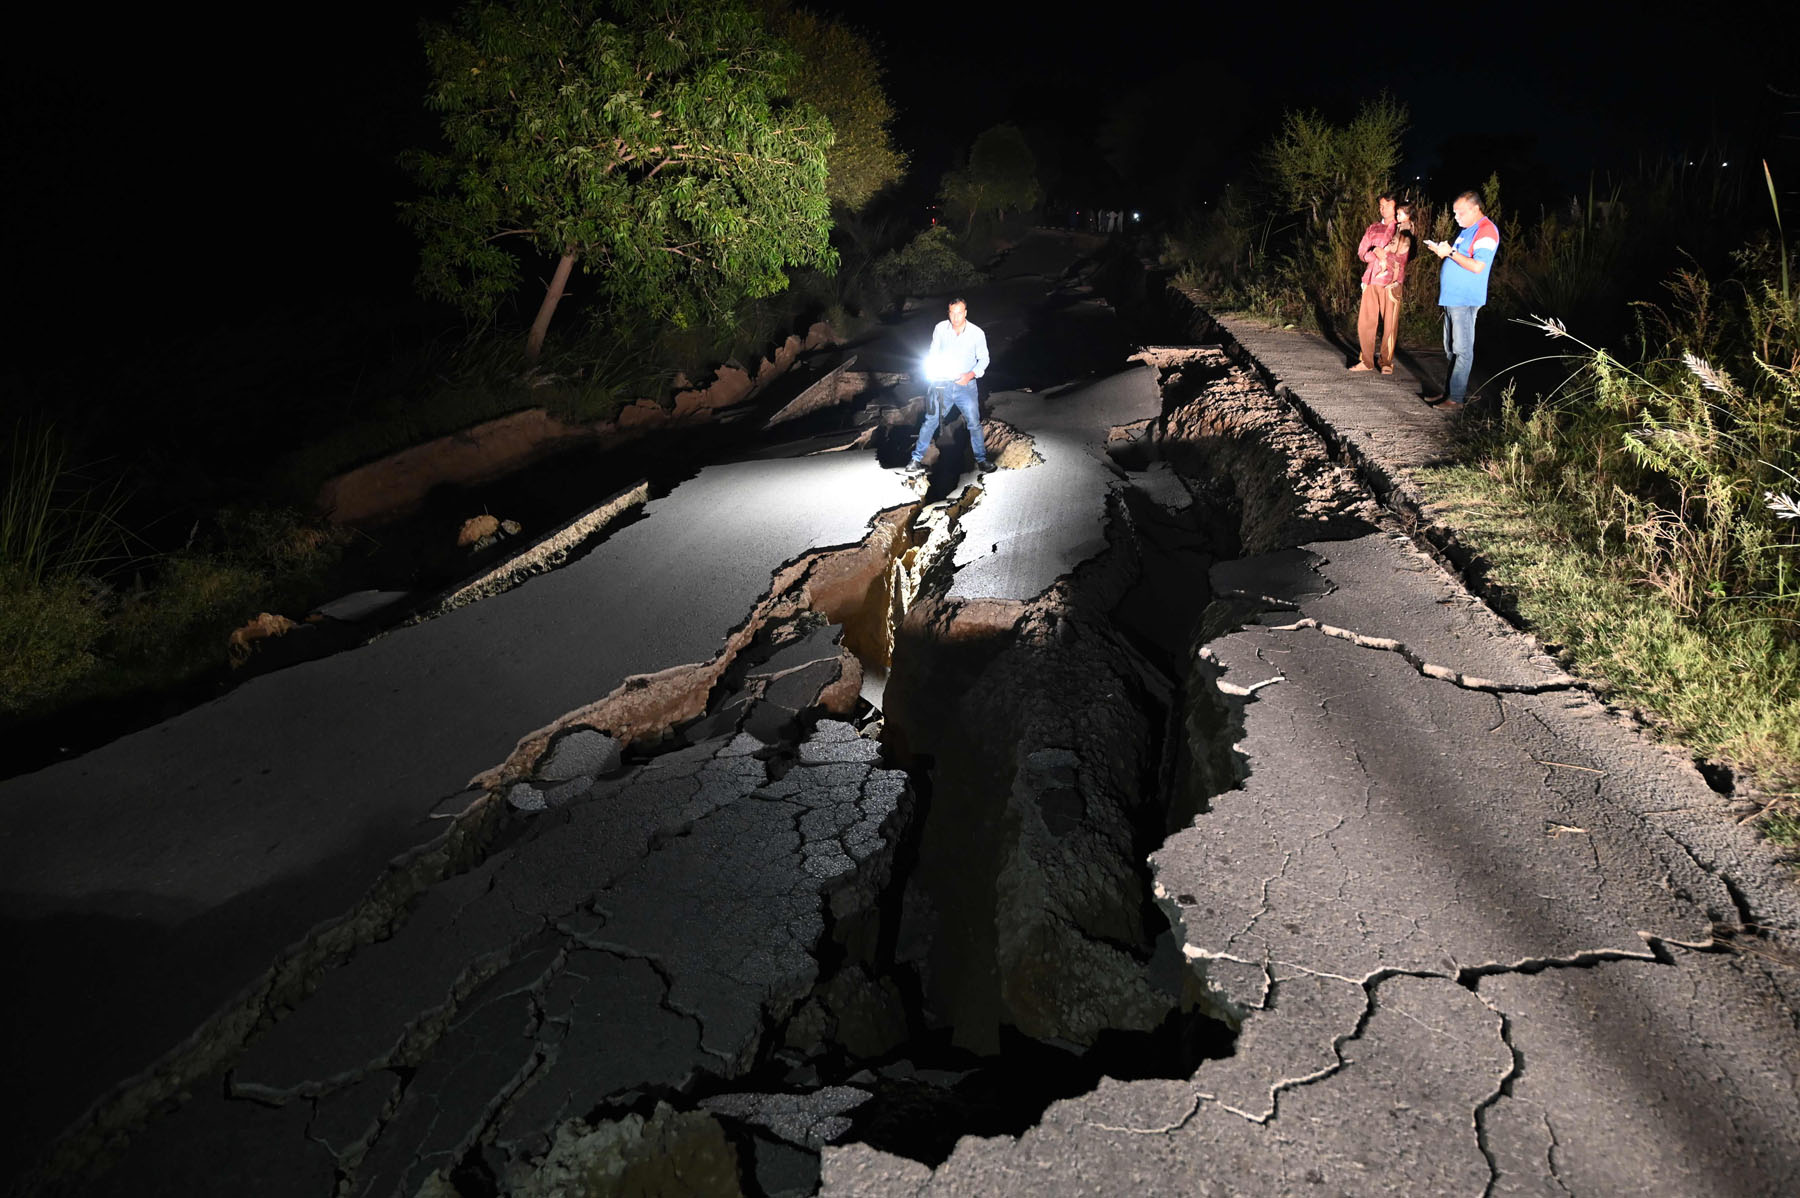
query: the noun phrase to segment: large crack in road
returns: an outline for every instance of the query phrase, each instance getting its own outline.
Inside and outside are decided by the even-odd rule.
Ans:
[[[1723,953],[1714,929],[1763,918],[1646,811],[1690,811],[1679,777],[1643,773],[1596,702],[1415,550],[1291,411],[1219,349],[1120,352],[1083,384],[995,395],[987,434],[1003,471],[966,485],[948,447],[916,500],[875,514],[864,537],[788,560],[711,659],[638,676],[533,731],[443,808],[452,827],[194,1036],[185,1054],[117,1097],[36,1178],[38,1193],[460,1196],[673,1193],[713,1195],[1131,1193],[1778,1193],[1794,1178],[1796,1033],[1767,962]],[[1041,312],[1051,324],[1116,329],[1116,317],[1076,285]]]
[[[1187,792],[1198,817],[1151,854],[1157,892],[1215,1003],[1238,1028],[1233,1052],[1178,1083],[1109,1085],[1054,1105],[1017,1139],[966,1139],[943,1164],[924,1170],[861,1145],[826,1150],[825,1193],[1016,1194],[1103,1191],[1127,1177],[1137,1193],[1786,1193],[1800,1171],[1799,1051],[1778,965],[1716,951],[1739,923],[1792,927],[1792,896],[1769,890],[1753,905],[1654,815],[1704,807],[1704,780],[1644,745],[1525,639],[1508,630],[1396,530],[1337,530],[1324,542],[1282,527],[1302,487],[1269,487],[1267,467],[1237,497],[1271,496],[1239,524],[1260,554],[1212,568],[1214,604],[1199,622],[1186,701]],[[1202,440],[1174,452],[1226,463],[1258,454],[1204,430],[1233,411],[1201,408],[1163,422],[1202,431]],[[1185,350],[1160,353],[1163,375],[1232,373],[1224,354]]]

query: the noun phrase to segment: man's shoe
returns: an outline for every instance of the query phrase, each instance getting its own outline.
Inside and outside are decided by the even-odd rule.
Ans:
[[[1446,400],[1447,396],[1441,392],[1437,394],[1421,396],[1422,402],[1429,406],[1435,406],[1441,404]]]
[[[988,474],[993,472],[996,468],[992,462],[987,460],[978,460],[976,464],[978,472],[982,474]]]
[[[1439,411],[1453,414],[1463,411],[1467,405],[1465,400],[1446,399],[1437,405]]]
[[[925,475],[927,471],[924,465],[918,461],[911,461],[903,468],[902,473],[911,479]]]
[[[1347,368],[1349,372],[1369,372],[1373,368],[1359,361]]]

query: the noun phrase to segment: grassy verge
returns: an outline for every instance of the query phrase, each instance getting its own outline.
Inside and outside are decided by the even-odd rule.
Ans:
[[[95,573],[49,572],[35,578],[12,562],[0,566],[0,718],[30,719],[85,701],[173,687],[225,665],[229,633],[260,611],[302,611],[315,600],[326,573],[339,558],[348,537],[286,509],[232,509],[219,512],[203,539],[181,551],[133,561],[128,572]]]
[[[1488,425],[1470,431],[1465,465],[1422,472],[1420,481],[1436,499],[1437,517],[1468,537],[1527,623],[1574,667],[1609,684],[1616,698],[1643,711],[1671,737],[1746,774],[1745,796],[1766,803],[1761,825],[1772,841],[1791,852],[1800,846],[1800,506],[1792,497],[1800,466],[1800,304],[1770,255],[1744,258],[1746,271],[1723,296],[1695,271],[1677,272],[1670,310],[1640,303],[1644,343],[1659,346],[1630,363],[1572,337],[1559,320],[1531,321],[1557,344],[1577,347],[1564,358],[1574,369],[1559,389],[1523,407],[1508,393]]]
[[[1533,502],[1483,468],[1460,466],[1420,471],[1419,482],[1434,497],[1435,519],[1455,529],[1489,564],[1493,581],[1507,591],[1523,620],[1573,667],[1608,684],[1614,699],[1642,710],[1670,736],[1705,756],[1747,767],[1769,791],[1789,791],[1800,778],[1800,650],[1769,613],[1752,604],[1738,604],[1738,615],[1699,623],[1681,614],[1663,593],[1647,585],[1599,549],[1585,533],[1585,514],[1574,507]],[[1800,847],[1791,816],[1784,821],[1790,847]]]

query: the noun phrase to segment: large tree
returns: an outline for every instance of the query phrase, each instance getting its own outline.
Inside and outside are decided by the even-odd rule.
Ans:
[[[835,138],[828,153],[828,195],[832,203],[854,212],[863,208],[879,191],[902,180],[908,159],[892,142],[889,128],[895,113],[881,85],[882,57],[865,36],[840,21],[792,7],[791,0],[761,0],[773,30],[791,44],[801,61],[793,80],[794,95],[819,109],[831,123]]]
[[[519,289],[522,259],[556,262],[526,345],[534,358],[573,270],[579,266],[611,301],[685,326],[728,312],[739,300],[773,294],[786,286],[785,266],[831,266],[826,155],[833,134],[815,107],[791,101],[795,57],[742,0],[478,0],[462,7],[449,24],[427,24],[424,39],[434,82],[427,102],[441,114],[445,148],[409,156],[425,192],[402,211],[422,240],[421,290],[485,317]]]
[[[966,166],[946,172],[941,184],[941,195],[955,212],[966,214],[965,231],[972,229],[976,214],[987,210],[1000,215],[1009,209],[1027,209],[1035,206],[1041,198],[1034,156],[1021,131],[1013,124],[999,124],[979,134],[970,149]]]

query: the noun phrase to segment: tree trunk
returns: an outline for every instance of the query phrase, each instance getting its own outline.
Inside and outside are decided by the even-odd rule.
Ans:
[[[558,263],[528,337],[526,355],[528,361],[536,362],[540,355],[550,321],[563,294],[575,259],[574,252],[565,252]]]

